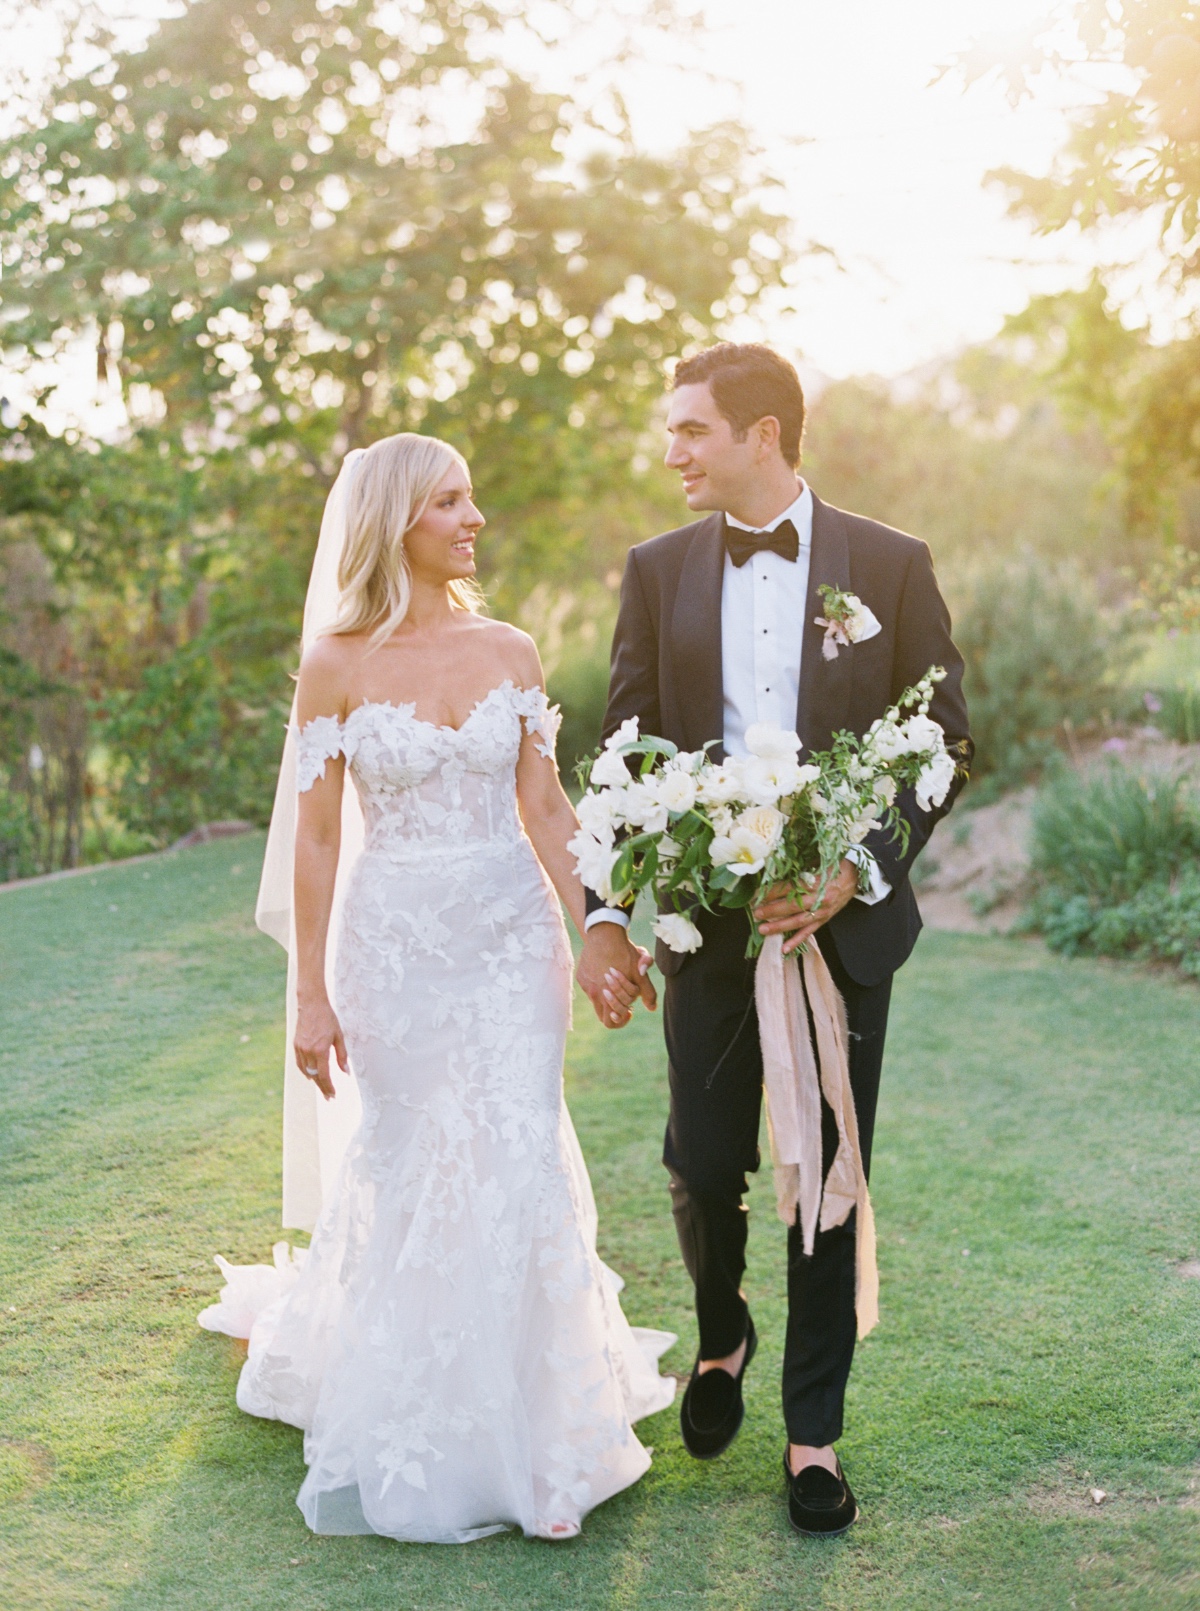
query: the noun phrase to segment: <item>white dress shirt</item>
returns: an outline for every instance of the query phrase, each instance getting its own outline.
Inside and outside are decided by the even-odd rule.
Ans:
[[[751,527],[727,514],[726,523],[741,530],[773,531],[786,520],[791,520],[800,542],[795,562],[764,548],[739,567],[725,554],[721,601],[722,669],[724,699],[723,744],[728,756],[745,757],[744,732],[757,721],[790,731],[795,729],[799,698],[802,644],[812,541],[813,501],[810,488],[800,481],[800,493],[793,503],[762,528]],[[869,872],[870,888],[856,897],[870,906],[885,898],[891,889],[870,852],[856,846],[849,855]],[[608,907],[589,914],[586,927],[602,921],[629,922],[626,913]]]

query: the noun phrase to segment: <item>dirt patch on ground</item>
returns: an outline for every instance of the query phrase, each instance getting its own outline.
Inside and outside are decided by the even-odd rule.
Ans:
[[[1030,786],[977,809],[961,806],[939,824],[914,867],[913,881],[923,918],[929,927],[967,933],[1008,933],[1018,919],[1029,894],[1029,848],[1030,820],[1036,789]],[[1179,745],[1164,739],[1153,729],[1145,728],[1123,737],[1115,737],[1077,750],[1072,760],[1084,772],[1116,761],[1124,766],[1166,771],[1181,768],[1200,776],[1200,745]]]

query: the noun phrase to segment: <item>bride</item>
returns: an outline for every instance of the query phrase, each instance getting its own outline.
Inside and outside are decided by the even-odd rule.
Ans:
[[[464,1542],[515,1524],[533,1537],[570,1538],[590,1509],[637,1480],[650,1464],[631,1423],[670,1404],[675,1388],[654,1363],[674,1338],[630,1328],[616,1298],[621,1282],[597,1259],[595,1203],[562,1093],[562,1058],[569,1021],[571,958],[558,900],[582,931],[585,899],[566,845],[577,827],[553,760],[558,713],[548,705],[536,648],[523,632],[480,615],[472,549],[481,526],[464,460],[444,442],[404,433],[349,455],[330,497],[310,586],[295,712],[269,844],[259,922],[290,944],[295,1063],[285,1102],[285,1222],[305,1224],[302,1198],[325,1186],[308,1254],[276,1250],[276,1268],[221,1266],[228,1284],[200,1323],[250,1339],[236,1397],[241,1409],[303,1428],[307,1475],[296,1501],[315,1533],[379,1533],[403,1540]],[[640,987],[612,974],[598,1009],[610,1025],[625,1022]],[[315,1094],[343,1114],[339,1139]],[[279,871],[294,859],[293,910]]]

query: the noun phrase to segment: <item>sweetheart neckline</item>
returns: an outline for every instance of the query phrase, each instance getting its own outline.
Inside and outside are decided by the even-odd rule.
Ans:
[[[432,722],[415,716],[416,701],[405,701],[398,704],[390,700],[363,700],[349,712],[341,726],[347,726],[358,712],[370,708],[390,709],[407,715],[414,724],[428,728],[434,731],[457,735],[463,732],[474,717],[495,694],[505,691],[520,693],[534,693],[543,691],[535,688],[518,688],[510,677],[493,687],[477,700],[459,726]]]

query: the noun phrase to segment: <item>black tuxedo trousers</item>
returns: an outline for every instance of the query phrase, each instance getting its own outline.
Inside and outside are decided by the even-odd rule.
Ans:
[[[740,913],[699,916],[705,944],[664,984],[664,1028],[669,1061],[670,1109],[664,1148],[676,1226],[684,1261],[694,1283],[702,1359],[722,1358],[734,1352],[746,1335],[747,1307],[740,1291],[747,1239],[746,1176],[758,1169],[763,1070],[754,1002],[754,961],[745,958],[749,919]],[[842,1434],[844,1398],[856,1340],[855,1284],[856,1258],[855,1214],[846,1224],[817,1234],[812,1257],[805,1256],[799,1224],[788,1231],[788,1316],[782,1382],[784,1416],[790,1442],[819,1446],[831,1444]],[[864,988],[849,977],[824,929],[817,939],[846,1005],[849,1034],[849,1068],[864,1163],[869,1170],[892,978]],[[824,1171],[828,1171],[838,1144],[833,1114],[822,1099]]]

